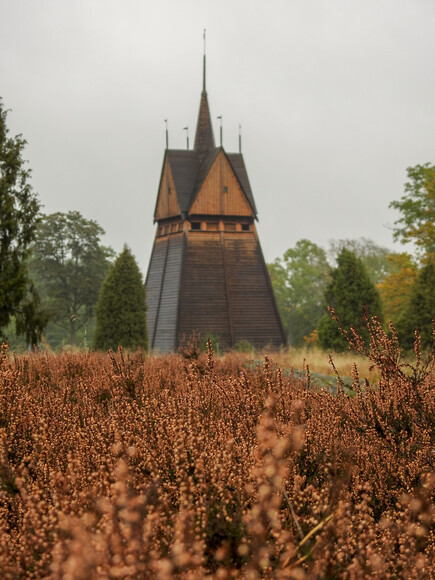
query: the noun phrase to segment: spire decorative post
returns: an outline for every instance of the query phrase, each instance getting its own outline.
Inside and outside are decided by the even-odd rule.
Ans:
[[[222,147],[223,136],[222,119],[222,115],[220,115],[216,118],[220,120],[220,147]]]
[[[167,119],[164,120],[165,124],[166,141],[166,149],[168,149],[168,123]]]
[[[203,41],[204,45],[203,54],[203,91],[205,94],[206,90],[206,29],[204,29],[203,34]]]
[[[187,126],[182,129],[186,131],[187,146],[187,150],[189,150],[189,127]]]
[[[241,128],[241,124],[239,124],[239,151],[240,155],[242,151],[242,145]]]

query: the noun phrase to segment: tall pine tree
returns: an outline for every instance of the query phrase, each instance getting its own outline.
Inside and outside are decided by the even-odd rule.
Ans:
[[[146,350],[148,345],[146,322],[146,311],[145,288],[139,268],[130,250],[125,246],[109,271],[103,283],[96,309],[96,326],[94,338],[94,347],[98,350],[116,349],[120,346],[131,349],[142,348]]]
[[[35,236],[39,207],[38,201],[29,182],[30,170],[25,167],[25,161],[22,156],[26,142],[19,134],[13,138],[9,136],[6,121],[7,113],[0,98],[0,338],[11,317],[15,314],[28,289],[28,281],[26,260],[29,252],[29,247]]]
[[[366,317],[381,316],[381,302],[379,294],[375,286],[371,280],[363,263],[353,252],[343,248],[337,259],[337,267],[332,273],[332,279],[325,292],[325,301],[327,306],[333,307],[343,327],[348,329],[352,326],[364,339],[368,339],[368,331],[366,325]],[[346,349],[347,345],[338,328],[336,321],[332,319],[329,313],[325,313],[320,320],[318,331],[319,341],[322,348],[337,351],[342,351]]]

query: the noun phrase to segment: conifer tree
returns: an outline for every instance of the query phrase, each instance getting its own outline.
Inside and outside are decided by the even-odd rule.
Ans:
[[[0,338],[11,317],[15,314],[28,289],[28,280],[26,260],[28,256],[30,245],[35,236],[39,210],[39,203],[29,181],[30,177],[30,170],[25,167],[25,161],[22,156],[26,141],[19,135],[10,138],[6,122],[7,113],[0,98]]]
[[[124,246],[123,250],[110,269],[103,283],[96,309],[96,326],[94,338],[94,347],[99,350],[115,349],[119,346],[131,349],[142,348],[146,350],[148,345],[146,322],[146,309],[145,288],[139,268],[134,257],[128,247]]]
[[[325,305],[333,307],[343,327],[349,329],[352,325],[362,338],[368,339],[368,333],[366,325],[366,317],[381,316],[381,302],[379,294],[375,286],[371,280],[363,263],[353,252],[343,248],[337,259],[337,267],[332,273],[332,279],[325,292]],[[344,351],[347,347],[347,343],[342,336],[335,320],[332,319],[329,313],[325,313],[320,320],[318,329],[319,341],[322,348],[338,351]]]

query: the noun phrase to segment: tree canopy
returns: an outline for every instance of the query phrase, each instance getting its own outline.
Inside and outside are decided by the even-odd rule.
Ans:
[[[394,263],[390,258],[393,253],[390,249],[380,246],[370,239],[362,237],[355,239],[348,239],[330,240],[329,249],[328,253],[333,263],[336,260],[342,249],[345,248],[355,254],[363,263],[372,282],[376,285],[382,282],[391,273],[396,269]]]
[[[94,340],[94,347],[98,350],[115,350],[119,346],[131,349],[142,348],[146,350],[148,346],[146,319],[146,309],[145,286],[137,263],[129,248],[125,246],[124,249],[114,262],[103,283],[96,310],[97,319]]]
[[[428,163],[407,168],[408,180],[405,185],[405,193],[400,200],[391,202],[389,206],[401,212],[401,217],[395,221],[394,238],[404,243],[413,242],[420,253],[435,254],[435,165]]]
[[[353,326],[362,338],[368,339],[368,332],[366,322],[366,317],[381,316],[381,302],[378,291],[371,280],[363,263],[353,252],[343,248],[337,258],[337,267],[332,271],[331,280],[325,291],[325,306],[333,307],[343,327],[347,329]],[[337,351],[341,351],[347,349],[347,344],[335,322],[327,311],[320,320],[318,328],[319,341],[322,348]]]
[[[408,301],[405,305],[397,326],[398,328],[399,340],[403,347],[410,349],[413,347],[415,330],[419,331],[421,338],[421,343],[423,348],[430,349],[433,345],[433,321],[435,318],[435,259],[432,254],[421,267],[415,280],[411,287]]]
[[[21,135],[10,137],[7,125],[7,113],[0,98],[0,338],[2,338],[4,330],[26,294],[28,287],[28,281],[26,261],[30,246],[35,236],[39,210],[39,203],[29,181],[30,172],[22,155],[26,142]]]
[[[325,251],[314,243],[306,239],[300,239],[294,247],[287,250],[284,254],[282,259],[277,258],[274,263],[269,265],[269,271],[279,310],[287,336],[289,344],[299,346],[304,343],[304,337],[308,336],[315,330],[317,323],[323,312],[323,296],[325,288],[329,280],[330,270]]]
[[[100,240],[105,231],[93,220],[86,219],[77,211],[71,211],[65,214],[60,212],[43,216],[38,228],[30,265],[31,273],[36,285],[49,309],[52,321],[68,332],[68,343],[74,346],[77,342],[77,331],[93,318],[100,288],[110,266],[110,259],[114,254],[112,249],[102,245]]]
[[[391,253],[388,257],[390,264],[390,273],[377,286],[382,300],[384,317],[386,322],[391,321],[396,327],[403,314],[405,308],[408,302],[412,287],[417,276],[417,267],[411,255],[406,253]]]

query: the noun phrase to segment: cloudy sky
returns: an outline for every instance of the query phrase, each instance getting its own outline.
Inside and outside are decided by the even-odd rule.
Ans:
[[[185,148],[187,125],[193,143],[202,81],[203,28],[207,28],[207,88],[216,138],[219,133],[218,114],[223,116],[223,146],[229,152],[238,150],[238,126],[242,126],[243,153],[259,213],[258,229],[266,261],[271,261],[304,237],[326,247],[330,239],[367,237],[394,250],[391,227],[398,215],[387,207],[390,201],[402,197],[407,166],[435,161],[435,4],[434,0],[129,0],[0,0],[0,94],[9,113],[8,125],[12,134],[21,133],[27,140],[26,156],[33,171],[32,182],[47,213],[75,210],[96,221],[107,231],[103,241],[119,252],[125,242],[132,248],[145,275],[155,232],[152,219],[165,146],[164,118],[168,118],[170,148]]]

